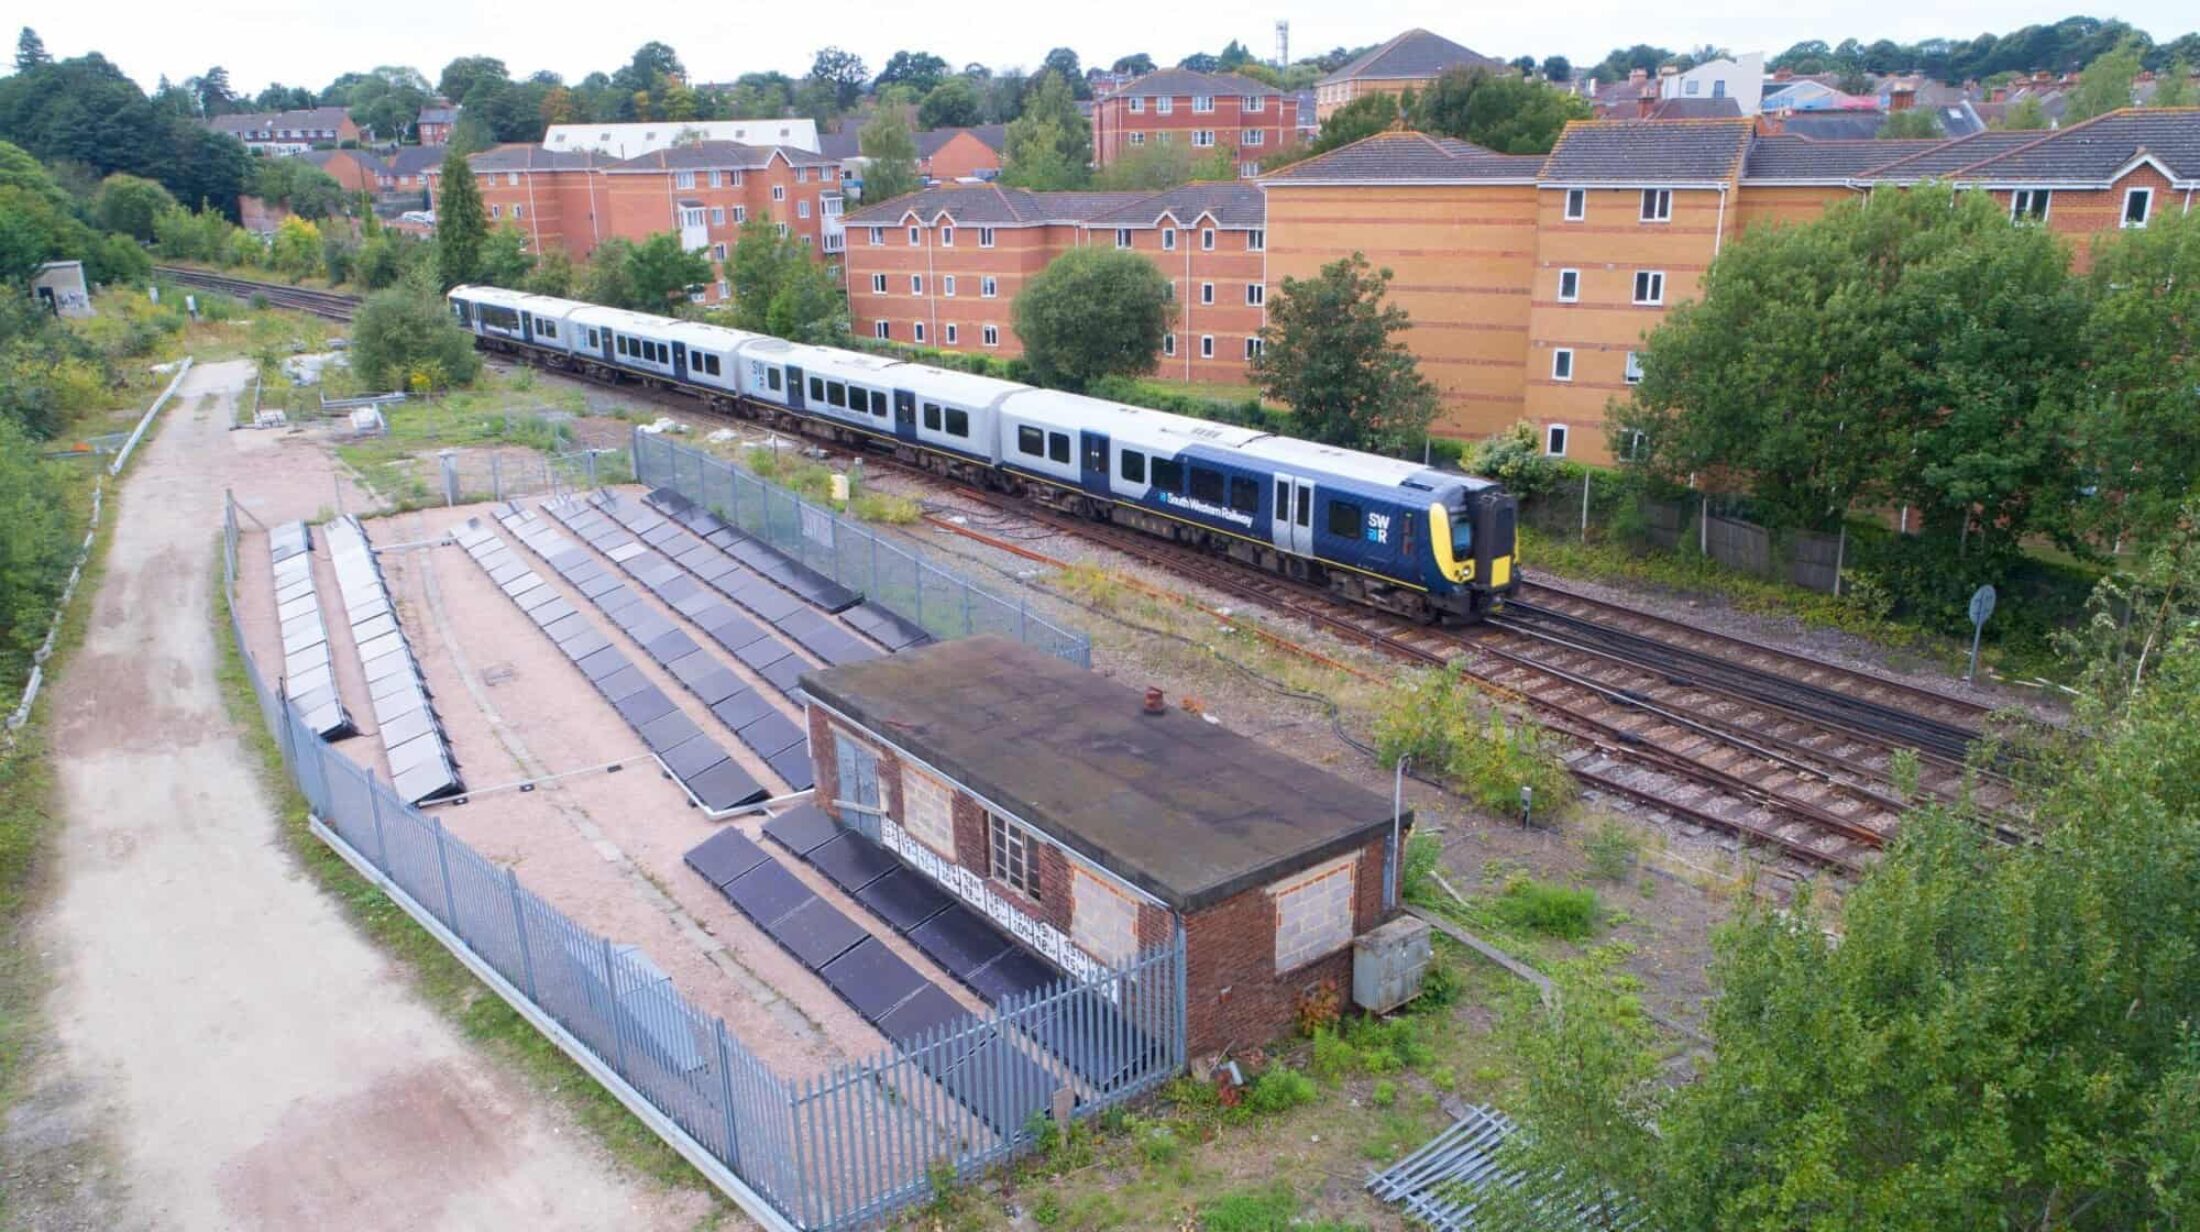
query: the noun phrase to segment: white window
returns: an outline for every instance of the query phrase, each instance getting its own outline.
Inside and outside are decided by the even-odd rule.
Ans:
[[[1557,381],[1571,381],[1573,377],[1574,353],[1571,348],[1558,348],[1553,351],[1552,378]]]
[[[940,244],[944,247],[952,247],[954,243],[955,228],[951,226],[940,228]]]
[[[1161,228],[1162,249],[1166,251],[1173,251],[1176,247],[1176,231],[1172,228]]]
[[[1133,113],[1142,113],[1144,110],[1144,98],[1139,96],[1133,96],[1128,101],[1128,110]]]
[[[992,276],[984,276],[981,280],[981,298],[997,298],[997,280]]]
[[[1629,430],[1623,439],[1620,452],[1620,459],[1626,461],[1638,461],[1643,459],[1647,452],[1647,437],[1644,432],[1637,430]]]
[[[785,237],[789,234],[790,230],[789,224],[784,222],[776,223],[776,232],[778,236]]]
[[[1214,111],[1215,105],[1213,96],[1193,95],[1192,100],[1192,110],[1196,113],[1209,113]]]
[[[1192,146],[1200,148],[1206,148],[1214,146],[1214,130],[1195,130],[1192,135]]]
[[[1172,140],[1172,133],[1168,131],[1160,131],[1155,134],[1156,143],[1163,145],[1171,144]]]
[[[2031,189],[2027,190],[2016,190],[2012,195],[2012,219],[2016,221],[2045,221],[2050,210],[2051,189]]]
[[[489,215],[491,219],[497,219],[501,217],[501,206],[493,204],[489,207]]]
[[[1727,82],[1722,78],[1713,80],[1712,97],[1716,99],[1727,97]]]
[[[919,246],[921,243],[921,231],[919,227],[915,226],[908,227],[908,246]]]
[[[999,343],[999,333],[996,325],[986,324],[982,326],[981,335],[983,345],[987,347],[997,347]]]
[[[1203,335],[1201,339],[1200,354],[1202,358],[1213,358],[1215,352],[1214,347],[1214,338],[1210,335]]]
[[[1245,299],[1247,306],[1263,306],[1265,301],[1265,286],[1261,283],[1249,283],[1246,287]]]
[[[1566,190],[1564,209],[1564,219],[1568,221],[1578,221],[1585,218],[1586,206],[1586,189],[1575,188]]]
[[[1145,143],[1146,133],[1138,131],[1133,131],[1127,134],[1129,144],[1133,146],[1143,146]]]
[[[520,204],[514,204],[512,208],[512,218],[515,220],[520,220],[524,218],[524,206]]]
[[[1641,196],[1641,206],[1640,219],[1645,222],[1660,222],[1671,221],[1671,191],[1663,189],[1643,189]]]
[[[1265,231],[1261,229],[1252,229],[1247,232],[1246,247],[1247,251],[1265,251]]]
[[[811,217],[811,202],[806,199],[797,202],[797,214],[799,219],[807,219]]]
[[[1546,452],[1548,456],[1563,457],[1566,453],[1568,430],[1564,424],[1549,424],[1546,430]]]
[[[2147,224],[2150,215],[2153,189],[2141,187],[2128,189],[2125,198],[2121,226],[2128,228],[2142,228]]]
[[[995,229],[991,227],[981,227],[979,233],[979,246],[983,249],[995,247]]]
[[[912,324],[912,335],[915,342],[923,343],[926,339],[924,322],[915,320]]]
[[[693,189],[696,185],[696,176],[692,170],[675,172],[675,187],[679,189]]]
[[[730,282],[722,278],[717,281],[717,292],[718,298],[722,300],[730,297]]]
[[[1165,115],[1173,113],[1173,96],[1159,96],[1154,99],[1156,113]]]
[[[1265,96],[1245,96],[1240,99],[1241,111],[1250,113],[1265,111]]]
[[[881,246],[883,242],[883,227],[872,226],[868,228],[868,242],[870,246]]]
[[[1214,283],[1204,281],[1201,285],[1201,293],[1200,302],[1204,305],[1211,305],[1214,301]]]
[[[1213,228],[1204,228],[1201,233],[1201,247],[1203,251],[1211,251],[1215,250],[1216,233]]]
[[[711,211],[711,223],[715,226],[723,226],[725,223],[725,211],[723,207],[713,207]]]
[[[958,341],[958,328],[956,323],[949,322],[945,325],[944,329],[946,345],[955,345]]]
[[[722,241],[712,245],[712,259],[719,262],[724,262],[728,255],[728,245]]]
[[[1257,129],[1252,129],[1241,132],[1241,147],[1257,147],[1265,144],[1265,130]]]
[[[1036,903],[1040,898],[1038,863],[1033,852],[1037,842],[1023,826],[988,811],[988,876]]]
[[[1688,96],[1695,96],[1699,94],[1701,83],[1698,79],[1690,78],[1684,82],[1684,93]]]
[[[910,275],[909,278],[911,295],[923,295],[924,288],[923,277],[919,275]]]
[[[1638,384],[1642,381],[1643,371],[1639,353],[1634,351],[1628,351],[1625,356],[1624,379],[1627,384]]]
[[[1244,351],[1246,360],[1252,360],[1261,354],[1264,348],[1263,340],[1255,336],[1248,336],[1244,341]]]
[[[772,185],[772,200],[777,201],[784,201],[786,196],[786,189],[784,185]]]
[[[1559,271],[1557,299],[1561,302],[1571,303],[1579,300],[1580,271],[1576,269],[1563,269]]]
[[[1634,303],[1641,305],[1655,305],[1662,304],[1664,295],[1665,277],[1663,271],[1636,271],[1634,285]]]
[[[520,174],[515,171],[506,173],[506,184],[509,186],[517,186],[520,182]]]
[[[722,171],[714,169],[708,172],[708,185],[712,188],[718,188],[722,186]]]
[[[952,275],[942,276],[942,293],[944,297],[954,297],[956,293],[956,277]]]
[[[745,223],[746,219],[746,206],[736,206],[732,208],[731,221],[737,225]]]
[[[880,339],[890,339],[890,322],[882,319],[874,323],[874,336]]]
[[[872,290],[875,295],[888,295],[887,275],[883,273],[874,273],[871,280]]]
[[[1132,234],[1128,228],[1117,228],[1115,232],[1115,247],[1119,249],[1129,249],[1132,245]]]
[[[1171,332],[1164,334],[1163,343],[1163,356],[1173,357],[1176,352],[1176,336]]]

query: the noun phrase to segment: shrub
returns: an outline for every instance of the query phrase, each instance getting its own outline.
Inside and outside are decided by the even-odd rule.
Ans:
[[[1142,1159],[1149,1165],[1158,1167],[1170,1164],[1178,1157],[1181,1147],[1181,1142],[1173,1128],[1166,1125],[1154,1125],[1143,1128],[1137,1140],[1137,1149]]]
[[[1382,1080],[1375,1084],[1371,1093],[1371,1101],[1375,1107],[1387,1109],[1395,1105],[1397,1097],[1397,1088],[1395,1083],[1389,1080]]]
[[[1343,999],[1341,991],[1334,980],[1324,979],[1314,989],[1299,994],[1295,1008],[1295,1021],[1300,1034],[1311,1038],[1326,1030],[1334,1031],[1343,1009]]]
[[[1032,1207],[1031,1214],[1033,1222],[1042,1227],[1050,1227],[1060,1222],[1063,1215],[1061,1200],[1056,1192],[1050,1190],[1041,1194]]]
[[[1562,464],[1544,453],[1538,431],[1533,424],[1521,422],[1476,444],[1463,464],[1469,473],[1501,482],[1516,498],[1525,499],[1546,491],[1557,484],[1562,475]]]
[[[394,288],[368,296],[352,324],[349,364],[368,388],[385,389],[425,382],[427,388],[471,384],[481,367],[470,336],[456,325],[437,297],[409,288]]]
[[[1617,820],[1608,818],[1601,822],[1584,843],[1591,874],[1601,880],[1612,882],[1624,881],[1630,876],[1639,858],[1641,841],[1635,833]]]
[[[1592,890],[1552,885],[1521,876],[1509,882],[1497,903],[1498,917],[1515,926],[1562,939],[1577,940],[1587,937],[1594,930],[1599,910],[1598,899]]]
[[[1255,1114],[1275,1115],[1312,1102],[1319,1096],[1315,1083],[1307,1075],[1279,1064],[1263,1072],[1250,1087],[1245,1100],[1245,1107]]]

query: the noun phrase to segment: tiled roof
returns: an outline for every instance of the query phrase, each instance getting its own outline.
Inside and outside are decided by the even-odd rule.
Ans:
[[[1310,159],[1298,162],[1261,178],[1262,183],[1424,181],[1447,182],[1498,181],[1532,182],[1543,160],[1539,155],[1502,155],[1467,142],[1412,132],[1389,132],[1377,134]]]
[[[965,132],[996,152],[1005,149],[1005,124],[992,124],[959,128],[944,128],[922,131],[913,134],[920,159],[931,157],[949,141]]]
[[[2054,132],[2026,134],[2037,139],[1962,168],[1959,177],[1993,183],[2104,183],[2142,154],[2150,155],[2170,170],[2173,179],[2182,184],[2200,182],[2200,108],[2121,110]]]
[[[608,169],[619,172],[718,169],[760,169],[768,165],[774,154],[784,157],[793,166],[823,165],[838,161],[827,156],[789,147],[749,145],[730,141],[703,141],[677,145],[609,165]]]
[[[933,187],[865,207],[845,217],[846,225],[894,225],[912,211],[927,224],[947,213],[963,225],[1031,225],[1078,222],[1153,195],[1140,192],[1039,192],[1002,186],[953,184]]]
[[[1578,121],[1569,124],[1543,164],[1540,179],[1561,184],[1601,183],[1635,185],[1716,183],[1730,180],[1740,172],[1753,129],[1752,119],[1632,120]]]
[[[340,128],[348,113],[346,107],[331,106],[310,109],[217,116],[206,123],[218,132],[235,133],[289,129],[334,130]]]
[[[1873,139],[1824,141],[1789,135],[1758,137],[1752,144],[1743,169],[1744,183],[1818,183],[1849,180],[1876,167],[1948,144],[1940,139],[1902,140]]]
[[[606,167],[615,164],[617,160],[591,151],[553,151],[531,143],[511,143],[469,156],[467,161],[474,172],[575,170]]]
[[[820,153],[825,157],[837,161],[858,157],[860,153],[859,133],[852,130],[839,132],[819,134]]]
[[[415,175],[439,165],[447,152],[444,146],[400,146],[383,160],[395,175]]]
[[[437,123],[452,124],[456,122],[461,108],[455,106],[423,107],[417,116],[417,122],[423,124]]]
[[[1948,176],[1966,166],[1983,161],[2038,140],[2044,135],[2040,132],[1988,131],[1958,140],[1939,142],[1922,152],[1880,165],[1863,178],[1885,182],[1912,182]]]
[[[1648,118],[1662,120],[1738,118],[1742,115],[1739,100],[1729,97],[1704,98],[1680,97],[1660,100]]]
[[[1265,224],[1265,196],[1257,186],[1242,182],[1197,183],[1168,190],[1091,217],[1089,221],[1096,225],[1152,226],[1167,212],[1181,224],[1189,225],[1203,215],[1212,215],[1218,225],[1225,228],[1258,228]]]
[[[1451,69],[1473,67],[1501,67],[1504,63],[1423,29],[1407,30],[1321,79],[1320,85],[1363,79],[1419,79],[1436,77]]]
[[[1128,83],[1110,97],[1144,97],[1201,95],[1218,96],[1250,96],[1271,97],[1280,96],[1281,92],[1257,80],[1234,73],[1203,73],[1181,68],[1169,68],[1147,74]]]
[[[1796,111],[1782,118],[1782,131],[1788,134],[1822,140],[1867,140],[1875,138],[1885,119],[1884,113],[1876,110],[1842,109]]]

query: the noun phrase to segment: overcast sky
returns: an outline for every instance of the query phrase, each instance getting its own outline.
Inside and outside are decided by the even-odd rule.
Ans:
[[[521,76],[546,67],[572,80],[623,64],[642,43],[660,39],[676,49],[695,80],[727,80],[747,71],[775,69],[799,76],[818,47],[835,43],[858,53],[875,72],[896,49],[930,50],[955,65],[1032,66],[1053,46],[1073,46],[1088,66],[1142,50],[1163,64],[1240,39],[1262,59],[1274,55],[1276,20],[1288,20],[1294,59],[1331,48],[1376,43],[1417,25],[1499,57],[1562,55],[1592,65],[1614,47],[1643,42],[1679,49],[1706,43],[1773,54],[1802,39],[1968,37],[2058,20],[2084,8],[2075,0],[1853,0],[1839,5],[1721,4],[1703,0],[1577,0],[1561,5],[1466,6],[1407,0],[1276,0],[1268,6],[1153,0],[1068,4],[1007,0],[925,3],[848,0],[838,4],[719,3],[626,5],[577,0],[488,3],[484,0],[365,0],[348,4],[299,4],[292,0],[78,0],[19,9],[58,58],[98,50],[150,89],[163,72],[178,81],[220,63],[240,91],[254,93],[271,81],[319,88],[342,72],[384,64],[415,65],[433,81],[443,64],[461,54],[493,54]],[[2186,0],[2137,0],[2113,14],[2165,41],[2200,24],[2200,9]]]

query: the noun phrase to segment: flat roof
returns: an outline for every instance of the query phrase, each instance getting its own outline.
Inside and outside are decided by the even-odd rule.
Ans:
[[[1173,706],[1159,717],[1143,713],[1143,689],[1122,685],[997,635],[947,641],[898,655],[807,673],[801,685],[815,700],[1180,912],[1192,912],[1356,848],[1392,824],[1390,800]]]

